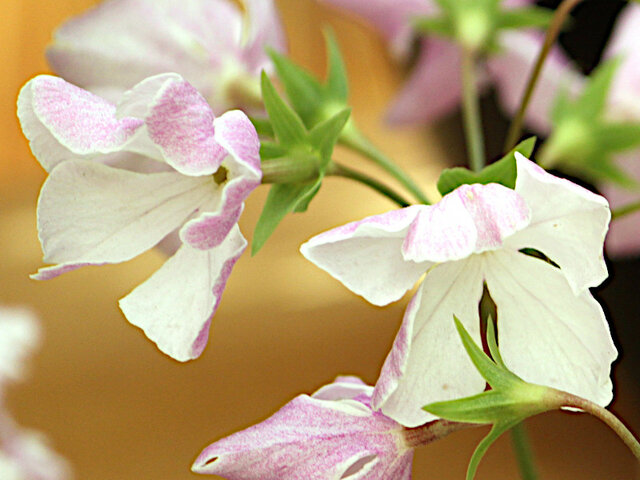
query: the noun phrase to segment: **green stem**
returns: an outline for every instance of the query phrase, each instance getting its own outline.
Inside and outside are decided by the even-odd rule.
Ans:
[[[318,161],[317,158],[311,155],[302,155],[294,157],[279,157],[261,161],[262,177],[262,184],[273,183],[301,183],[313,180],[318,177],[319,173]]]
[[[476,58],[474,53],[470,50],[466,48],[462,48],[462,77],[463,99],[463,112],[464,128],[470,159],[470,166],[473,171],[480,171],[485,165],[485,149],[483,136],[478,94],[476,79]]]
[[[400,183],[420,202],[428,205],[431,203],[419,187],[408,174],[376,148],[372,143],[357,130],[354,128],[344,131],[340,138],[340,143],[359,153],[375,163],[396,179]]]
[[[580,397],[575,396],[566,392],[556,391],[554,392],[562,402],[562,406],[577,408],[586,412],[599,419],[609,426],[627,446],[631,451],[640,463],[640,444],[631,431],[614,415],[609,411],[590,401]]]
[[[356,171],[346,166],[335,163],[331,163],[327,170],[326,175],[331,175],[345,177],[359,182],[370,187],[388,198],[403,208],[412,204],[393,190],[372,177]]]
[[[533,453],[528,435],[524,423],[520,423],[512,428],[510,432],[514,451],[517,461],[521,478],[524,480],[537,480],[538,476]]]
[[[636,201],[638,202],[631,203],[618,208],[612,211],[612,220],[616,220],[621,218],[629,214],[635,213],[640,210],[640,201]]]
[[[559,5],[547,30],[543,45],[540,51],[534,67],[529,78],[517,113],[511,123],[504,146],[504,152],[508,152],[514,148],[521,136],[524,117],[537,83],[544,64],[552,47],[555,42],[566,19],[572,9],[583,0],[563,0],[563,2]]]

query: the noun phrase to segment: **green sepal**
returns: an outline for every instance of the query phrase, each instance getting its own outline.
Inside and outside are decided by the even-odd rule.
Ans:
[[[495,423],[490,431],[477,446],[470,460],[466,475],[466,480],[473,480],[480,462],[491,445],[504,433],[519,424],[524,419],[518,418],[514,418],[510,420]]]
[[[448,18],[441,16],[435,17],[426,16],[422,17],[417,17],[412,20],[414,31],[424,34],[429,34],[449,38],[453,38],[455,35],[455,31],[451,22]]]
[[[281,145],[286,146],[304,145],[307,135],[305,127],[301,119],[296,113],[278,94],[266,73],[263,71],[261,77],[261,83],[263,99],[275,136]]]
[[[527,7],[501,10],[498,14],[497,19],[498,28],[505,29],[540,28],[548,27],[553,17],[553,11],[546,8],[535,6]]]
[[[327,57],[328,71],[326,83],[324,87],[326,98],[346,105],[349,91],[348,80],[345,64],[338,45],[332,30],[326,28],[324,31],[327,51]]]
[[[607,99],[612,82],[616,72],[620,64],[620,58],[613,58],[601,64],[594,72],[585,86],[580,96],[572,107],[572,114],[582,118],[592,120],[601,116],[604,112],[607,103]]]
[[[631,190],[638,189],[640,185],[637,181],[617,165],[611,155],[598,149],[589,155],[585,156],[580,164],[574,166],[573,163],[568,163],[566,169],[578,175],[584,177],[594,183],[598,183],[604,180],[614,183],[624,188]]]
[[[488,166],[479,172],[474,172],[466,168],[458,167],[443,170],[437,183],[438,190],[443,196],[464,184],[473,184],[478,183],[482,184],[497,183],[512,189],[515,187],[517,172],[515,157],[515,152],[519,152],[526,157],[530,157],[533,151],[536,141],[536,137],[530,137],[520,143],[512,150],[502,158]]]
[[[593,133],[593,139],[594,143],[604,150],[610,152],[619,152],[631,149],[640,145],[640,123],[622,122],[618,123],[607,123],[599,126]]]
[[[285,156],[288,152],[287,148],[275,142],[266,141],[262,140],[260,148],[260,157],[262,161],[266,160]]]
[[[274,133],[273,128],[268,118],[249,116],[250,120],[255,128],[258,135],[263,136],[274,138]]]
[[[322,163],[320,167],[323,174],[329,162],[335,145],[343,129],[350,117],[351,109],[347,108],[339,112],[332,117],[316,125],[309,133],[309,142],[320,152]]]
[[[523,407],[521,400],[507,392],[496,390],[489,390],[479,394],[454,400],[432,403],[423,407],[423,410],[445,419],[458,422],[485,424],[493,424],[498,422],[511,413],[519,410]]]

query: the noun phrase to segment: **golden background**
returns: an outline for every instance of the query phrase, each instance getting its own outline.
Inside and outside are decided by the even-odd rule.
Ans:
[[[124,265],[85,268],[41,284],[27,278],[42,264],[35,223],[35,204],[44,175],[21,136],[14,113],[18,88],[34,75],[48,71],[42,54],[55,26],[96,2],[89,0],[1,0],[0,46],[3,69],[1,77],[0,234],[0,304],[31,305],[43,321],[43,344],[32,360],[29,379],[9,391],[10,408],[20,423],[47,433],[57,451],[69,459],[79,480],[176,480],[197,478],[188,469],[200,450],[213,441],[265,418],[298,393],[311,392],[340,374],[355,374],[373,384],[398,327],[406,300],[382,309],[367,304],[300,256],[298,245],[320,231],[394,207],[367,189],[340,179],[328,179],[306,214],[288,217],[257,257],[243,256],[235,268],[214,321],[208,346],[200,359],[181,365],[165,356],[121,315],[116,302],[163,263],[162,255],[153,251]],[[319,74],[325,70],[321,25],[330,24],[335,29],[348,65],[355,118],[368,135],[429,188],[446,158],[460,158],[462,149],[457,125],[450,122],[437,130],[389,131],[379,120],[400,79],[377,36],[364,25],[308,0],[279,0],[293,58]],[[619,440],[596,420],[581,415],[548,414],[529,421],[543,480],[586,479],[626,480],[637,477],[637,464]],[[415,480],[462,479],[474,447],[487,429],[482,428],[459,433],[417,451],[414,472]],[[517,475],[507,436],[489,451],[480,468],[478,479],[516,479]],[[637,386],[624,378],[625,360],[616,369],[617,399],[612,408],[640,430]],[[262,186],[250,199],[240,225],[249,238],[268,189]]]

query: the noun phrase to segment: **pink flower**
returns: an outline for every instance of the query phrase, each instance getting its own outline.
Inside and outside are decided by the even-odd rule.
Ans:
[[[44,253],[44,261],[55,265],[40,269],[34,279],[48,279],[85,265],[96,265],[126,261],[149,249],[176,230],[179,234],[178,250],[155,274],[119,302],[127,320],[137,326],[167,354],[182,361],[198,357],[206,345],[210,322],[232,268],[247,244],[237,225],[244,200],[261,181],[259,142],[256,132],[246,115],[239,111],[230,111],[217,118],[203,97],[177,74],[164,74],[146,79],[124,94],[117,106],[56,77],[40,76],[27,83],[18,97],[18,115],[35,157],[50,174],[43,186],[38,203],[38,230]]]
[[[515,191],[498,184],[460,186],[433,206],[418,205],[370,217],[320,234],[300,247],[304,256],[374,305],[385,305],[402,297],[422,276],[426,275],[407,309],[393,347],[384,364],[372,398],[373,407],[405,426],[416,426],[435,418],[421,409],[425,404],[473,395],[484,390],[485,383],[472,364],[459,339],[452,318],[457,315],[476,342],[480,343],[479,303],[485,283],[497,307],[498,342],[507,367],[527,382],[555,387],[605,405],[611,401],[610,363],[617,357],[604,313],[587,289],[601,283],[608,276],[602,250],[610,214],[606,200],[568,181],[556,178],[518,154]],[[547,256],[554,264],[523,253],[523,249],[534,249]]]
[[[460,103],[462,95],[460,50],[456,44],[442,38],[428,37],[420,41],[420,54],[406,83],[393,102],[388,113],[388,120],[396,124],[429,123],[453,112]],[[506,31],[498,35],[499,52],[488,55],[486,62],[481,68],[479,85],[482,89],[493,83],[496,87],[503,107],[511,114],[515,113],[520,101],[529,72],[533,66],[542,43],[542,36],[531,32]],[[432,16],[439,11],[436,2],[429,0],[405,0],[398,2],[391,0],[321,0],[360,15],[373,24],[385,37],[390,44],[391,50],[397,57],[404,58],[408,56],[412,41],[411,19],[416,16]],[[559,50],[554,50],[542,73],[541,83],[528,111],[526,120],[531,127],[542,133],[547,133],[549,129],[549,110],[556,90],[562,86],[576,91],[582,86],[582,77],[570,67],[569,63]],[[533,3],[529,0],[507,0],[503,3],[508,7],[521,7]]]
[[[247,11],[246,18],[232,0],[188,0],[177,2],[170,0],[109,0],[64,24],[56,31],[52,45],[47,49],[47,57],[54,71],[68,81],[115,101],[126,90],[147,77],[166,72],[177,72],[198,89],[207,99],[216,113],[221,113],[230,108],[252,108],[260,94],[259,75],[262,69],[271,70],[271,64],[265,52],[267,46],[279,51],[285,50],[284,33],[272,0],[245,0]]]
[[[413,451],[404,434],[402,426],[379,412],[373,411],[370,404],[373,388],[354,377],[339,377],[335,382],[323,387],[312,395],[301,395],[292,400],[272,416],[263,422],[211,444],[199,455],[192,468],[195,473],[216,474],[231,480],[320,480],[330,479],[407,480],[411,478]]]

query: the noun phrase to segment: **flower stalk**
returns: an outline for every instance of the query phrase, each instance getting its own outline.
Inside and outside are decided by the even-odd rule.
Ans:
[[[463,99],[463,112],[464,128],[469,154],[470,166],[473,171],[479,172],[486,165],[485,150],[476,78],[476,54],[471,50],[467,48],[462,48],[462,77]]]

